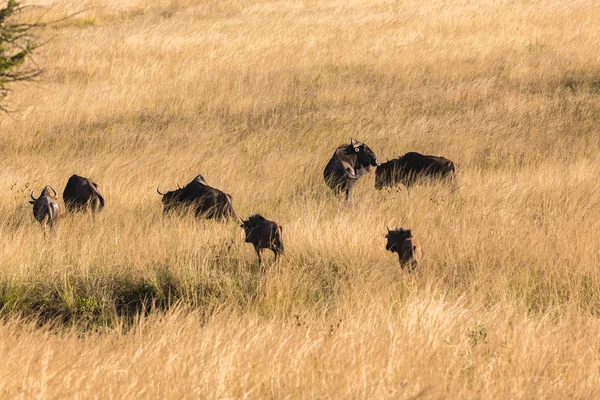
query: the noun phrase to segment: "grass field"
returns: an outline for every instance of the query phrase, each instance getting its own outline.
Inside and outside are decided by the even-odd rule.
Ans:
[[[0,374],[0,398],[89,398],[594,398],[600,396],[600,217],[600,4],[595,1],[326,1],[109,1],[42,2],[25,17],[50,21],[85,10],[42,31],[43,46],[35,61],[47,71],[39,82],[15,87],[9,101],[15,112],[0,119]],[[366,142],[383,161],[410,151],[446,156],[458,164],[459,190],[432,181],[410,190],[375,191],[373,172],[358,183],[351,208],[337,201],[323,181],[322,170],[336,147],[352,137]],[[256,257],[236,223],[201,222],[190,216],[163,216],[157,185],[166,190],[188,182],[200,172],[210,184],[231,194],[236,212],[244,218],[257,211],[284,226],[285,256],[276,265],[269,254],[265,273],[256,266]],[[60,193],[73,172],[96,180],[107,204],[99,215],[65,215],[54,232],[45,233],[34,219],[28,200],[31,189],[51,185]],[[397,256],[385,251],[386,226],[411,228],[423,247],[425,258],[413,275],[400,271]]]

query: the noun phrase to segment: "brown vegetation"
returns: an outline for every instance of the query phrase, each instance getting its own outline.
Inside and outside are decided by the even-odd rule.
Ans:
[[[423,2],[169,1],[129,0],[117,2],[60,2],[44,18],[54,20],[83,8],[88,11],[53,26],[37,60],[47,72],[43,83],[16,88],[11,100],[20,105],[20,114],[0,120],[0,315],[1,397],[224,397],[502,398],[596,397],[599,389],[600,241],[599,160],[600,71],[598,65],[600,5],[593,1]],[[353,207],[342,206],[323,181],[322,172],[334,149],[354,136],[365,142],[382,159],[414,151],[445,156],[458,164],[460,189],[432,183],[392,192],[374,191],[372,172],[355,186]],[[231,194],[237,214],[263,213],[285,226],[286,255],[262,274],[238,224],[196,220],[192,215],[163,215],[157,184],[187,181],[198,174]],[[107,206],[98,215],[67,214],[46,237],[31,214],[28,195],[35,186],[63,187],[74,172],[100,182]],[[397,257],[385,250],[385,226],[408,226],[416,232],[427,255],[412,275],[400,271]]]

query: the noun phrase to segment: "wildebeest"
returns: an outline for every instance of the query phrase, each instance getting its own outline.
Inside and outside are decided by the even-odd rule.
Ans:
[[[208,185],[202,175],[197,175],[191,182],[183,187],[176,190],[163,193],[157,188],[157,192],[163,196],[162,200],[165,213],[175,209],[189,208],[193,208],[197,217],[201,217],[209,219],[222,219],[237,218],[232,205],[232,199],[230,195],[222,191]]]
[[[398,158],[390,160],[377,167],[375,181],[375,187],[379,190],[385,187],[392,186],[402,183],[408,188],[420,178],[427,177],[456,180],[455,164],[447,158],[422,154],[415,152],[410,152]]]
[[[353,186],[360,177],[370,171],[370,167],[379,165],[376,155],[366,144],[357,141],[351,137],[351,143],[342,145],[337,148],[324,170],[324,178],[329,187],[338,195],[345,191],[346,200],[350,199]]]
[[[275,261],[277,261],[279,254],[284,253],[284,247],[282,239],[282,228],[278,223],[266,219],[259,214],[254,214],[246,221],[242,221],[241,227],[244,229],[246,236],[245,242],[252,243],[256,252],[258,257],[259,265],[262,263],[261,254],[261,249],[268,249],[274,252],[275,257]]]
[[[387,239],[386,250],[398,254],[401,268],[403,269],[407,267],[409,272],[413,270],[421,260],[423,256],[423,252],[419,243],[412,235],[411,230],[399,228],[395,230],[390,230],[388,227],[388,232],[385,236]]]
[[[56,221],[60,215],[60,206],[57,199],[57,193],[52,187],[46,186],[42,191],[40,195],[37,199],[34,196],[35,189],[31,194],[31,199],[30,204],[33,204],[33,212],[35,219],[43,225],[47,223],[50,227],[52,229]],[[52,189],[53,194],[49,193]]]
[[[71,212],[76,211],[84,211],[88,209],[88,207],[94,212],[103,208],[105,204],[104,198],[103,198],[98,189],[98,185],[90,179],[73,174],[69,179],[63,193],[63,199],[67,210]]]

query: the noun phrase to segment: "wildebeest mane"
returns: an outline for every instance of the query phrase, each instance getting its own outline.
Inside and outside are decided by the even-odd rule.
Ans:
[[[250,223],[251,224],[255,224],[266,221],[266,220],[262,215],[258,214],[254,214],[250,216],[246,222]]]
[[[388,235],[386,236],[391,237],[397,239],[401,239],[403,240],[412,237],[412,233],[410,229],[396,228],[398,229],[393,230],[389,230]]]

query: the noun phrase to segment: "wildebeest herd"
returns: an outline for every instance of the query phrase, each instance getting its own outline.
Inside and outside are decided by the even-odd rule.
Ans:
[[[324,169],[324,180],[336,195],[344,195],[347,202],[351,200],[352,190],[358,179],[375,167],[375,186],[377,190],[402,184],[408,188],[423,178],[431,178],[452,181],[456,185],[456,171],[454,163],[446,158],[412,152],[380,164],[375,154],[366,144],[351,138],[350,144],[344,144],[338,147]],[[255,214],[244,220],[236,215],[230,195],[209,185],[202,175],[197,175],[189,184],[172,191],[162,192],[157,187],[157,191],[162,197],[163,213],[179,210],[193,210],[196,217],[223,221],[238,220],[245,233],[245,241],[253,245],[258,257],[258,264],[262,263],[261,251],[266,248],[273,252],[276,260],[284,251],[282,236],[282,226],[265,218],[259,214]],[[97,212],[106,204],[97,184],[90,179],[75,175],[71,175],[63,192],[63,201],[68,212],[86,211]],[[401,267],[411,272],[418,264],[424,255],[419,242],[413,237],[410,229],[397,228],[391,231],[388,227],[386,250],[398,254]],[[61,214],[61,209],[56,191],[50,186],[45,186],[38,198],[31,193],[34,217],[44,226],[48,225],[52,230]]]

